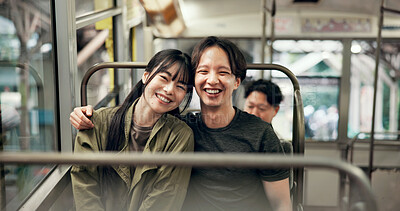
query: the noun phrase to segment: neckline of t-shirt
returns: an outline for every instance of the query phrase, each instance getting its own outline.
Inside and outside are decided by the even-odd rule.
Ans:
[[[152,126],[141,126],[135,123],[136,122],[132,120],[132,127],[141,131],[146,131],[144,132],[150,131],[152,130],[155,124]]]
[[[234,118],[232,120],[227,126],[219,128],[211,128],[207,127],[205,123],[202,120],[201,115],[202,115],[200,112],[199,119],[200,127],[206,130],[216,132],[223,131],[227,130],[233,126],[236,121],[239,117],[240,110],[236,107],[234,105],[235,113]]]

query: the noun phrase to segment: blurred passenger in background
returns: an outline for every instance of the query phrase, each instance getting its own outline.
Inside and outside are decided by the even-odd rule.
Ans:
[[[267,80],[259,79],[259,80],[252,82],[246,87],[245,96],[246,100],[245,101],[244,111],[259,117],[266,122],[271,123],[273,119],[279,110],[280,106],[279,106],[283,98],[281,91],[278,85],[272,82]]]

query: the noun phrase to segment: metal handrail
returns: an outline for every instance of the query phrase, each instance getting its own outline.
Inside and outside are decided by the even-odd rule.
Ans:
[[[353,163],[354,145],[357,140],[359,140],[359,135],[364,134],[372,134],[368,132],[359,132],[347,143],[346,147],[345,156],[344,158],[352,164]],[[400,135],[400,131],[396,131],[398,132],[375,132],[375,134],[389,134]],[[369,166],[369,169],[372,169],[373,167],[374,166]],[[350,158],[347,157],[349,156],[348,154],[350,150]],[[377,145],[374,141],[373,145]],[[371,154],[371,153],[372,152],[368,153]],[[371,141],[370,139],[369,142]],[[370,149],[371,151],[371,148]],[[373,155],[373,152],[372,153]]]
[[[304,154],[304,143],[305,139],[304,120],[304,114],[302,100],[300,90],[300,86],[296,77],[290,70],[285,67],[281,65],[275,64],[248,64],[246,69],[271,70],[275,70],[283,72],[291,81],[293,85],[294,91],[294,104],[295,102],[293,113],[294,119],[293,124],[293,141],[292,139],[293,149],[295,154]],[[106,68],[121,68],[140,69],[146,68],[146,63],[140,62],[105,62],[96,64],[90,68],[85,74],[82,80],[81,85],[81,105],[86,107],[87,103],[87,91],[86,87],[89,80],[92,75],[99,70]]]
[[[295,153],[303,155],[305,147],[305,124],[303,106],[300,90],[296,90],[294,93],[294,104],[295,102],[293,113],[293,138],[292,143],[293,147],[298,147],[292,151]],[[296,185],[293,196],[293,201],[297,207],[303,203],[303,190],[304,172],[304,168],[298,168],[293,170],[293,179],[296,183]]]
[[[300,89],[300,86],[296,77],[289,69],[281,65],[275,64],[247,64],[247,69],[268,70],[276,70],[282,72],[289,78],[292,83],[294,91],[293,94],[294,101],[293,114],[293,131],[292,137],[293,154],[304,154],[305,142],[305,138],[304,115],[303,106]],[[106,68],[127,68],[131,69],[146,68],[146,63],[140,62],[107,62],[103,63],[100,63],[93,66],[86,72],[82,80],[81,87],[81,102],[82,106],[87,106],[87,91],[86,89],[89,78],[97,71]],[[295,205],[303,203],[303,188],[304,168],[298,168],[294,170],[293,175],[294,176],[293,180],[296,184],[296,188],[293,197],[293,201]]]
[[[107,68],[146,68],[147,64],[148,63],[138,62],[103,62],[105,63],[100,63],[96,64],[89,68],[89,69],[85,74],[82,80],[81,85],[81,105],[86,107],[87,103],[87,84],[90,78],[93,74],[99,70]]]
[[[377,211],[377,206],[376,199],[372,190],[368,179],[362,170],[355,166],[340,160],[333,160],[325,157],[317,156],[311,156],[307,157],[295,155],[292,157],[288,157],[281,155],[268,155],[256,153],[183,153],[179,154],[145,153],[135,153],[117,154],[109,152],[87,153],[46,153],[12,152],[4,152],[0,154],[0,163],[11,164],[69,164],[108,165],[165,165],[182,166],[205,167],[228,167],[263,168],[294,168],[315,167],[320,168],[335,169],[342,173],[346,173],[349,177],[358,187],[366,205],[364,208],[369,211]]]
[[[381,10],[384,11],[391,12],[392,13],[399,14],[400,16],[400,10],[397,10],[395,9],[382,6],[381,5]]]
[[[283,72],[291,81],[293,86],[294,92],[293,96],[294,100],[293,113],[293,130],[292,139],[293,153],[303,155],[305,147],[305,136],[304,115],[303,104],[301,96],[300,87],[297,78],[290,70],[283,66],[275,64],[248,64],[247,67],[248,69],[271,70],[277,70]],[[293,170],[293,180],[296,184],[294,192],[293,198],[294,208],[298,205],[303,203],[303,194],[304,168],[298,168]]]
[[[362,134],[371,134],[368,132],[358,132],[352,139],[347,142],[345,150],[343,155],[342,156],[343,160],[351,164],[353,164],[354,150],[354,145],[357,140],[359,140],[359,136]],[[340,185],[339,189],[340,195],[340,200],[343,200],[345,195],[346,175],[342,174],[340,176]],[[396,131],[398,132],[375,132],[375,134],[395,134],[399,135],[400,131]],[[367,169],[373,169],[373,167],[370,162]],[[373,146],[378,145],[375,141],[374,143],[372,143]],[[371,138],[367,141],[371,144]],[[375,147],[370,147],[369,150],[373,149]],[[373,152],[369,152],[369,155],[373,154]],[[350,155],[349,157],[349,153],[350,151]]]

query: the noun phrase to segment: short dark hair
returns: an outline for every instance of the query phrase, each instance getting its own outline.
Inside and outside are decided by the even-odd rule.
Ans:
[[[279,106],[279,105],[283,99],[283,96],[279,87],[279,86],[272,82],[268,80],[259,79],[259,80],[249,83],[247,87],[246,86],[245,97],[246,98],[254,91],[258,91],[263,93],[266,95],[267,101],[269,104],[275,107]]]
[[[240,78],[242,83],[246,76],[247,68],[247,64],[245,58],[243,54],[235,44],[228,40],[223,38],[219,38],[214,36],[210,36],[201,40],[194,48],[192,55],[192,66],[195,70],[198,66],[202,55],[205,50],[210,47],[216,46],[222,49],[227,55],[230,63],[230,67],[232,72],[236,78]]]

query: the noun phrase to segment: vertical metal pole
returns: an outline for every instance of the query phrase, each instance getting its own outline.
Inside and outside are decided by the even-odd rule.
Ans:
[[[59,90],[62,90],[62,96],[58,96],[58,110],[57,121],[59,125],[59,130],[58,137],[60,141],[60,148],[62,152],[72,151],[74,139],[72,134],[76,133],[76,129],[71,127],[71,124],[66,119],[74,107],[79,105],[75,102],[79,102],[79,94],[79,89],[76,85],[75,81],[78,81],[77,74],[78,70],[77,69],[76,24],[75,15],[75,0],[54,0],[54,20],[56,40],[54,40],[56,51],[57,63],[56,69],[58,77],[58,86]],[[64,96],[72,96],[70,97],[66,97]]]
[[[273,16],[271,16],[271,31],[270,44],[269,48],[270,52],[269,51],[270,55],[270,63],[273,63],[273,44],[275,36],[275,31],[274,33],[275,29],[274,31],[275,27],[275,22],[274,24],[275,17]]]
[[[120,40],[118,36],[117,29],[119,29],[123,32],[119,34],[121,34],[125,33],[122,27],[118,27],[118,22],[117,17],[113,16],[112,19],[112,28],[113,46],[113,61],[115,62],[120,61],[119,54],[118,42],[120,42]],[[113,72],[113,80],[114,78],[113,85],[114,86],[113,89],[115,90],[119,90],[119,80],[118,73],[116,69],[114,67]],[[120,104],[120,92],[118,91],[117,95],[115,97],[115,106]],[[115,0],[115,6],[117,2]]]
[[[275,0],[272,0],[271,17],[271,31],[270,44],[269,48],[270,52],[270,62],[272,65],[273,61],[273,44],[275,37],[275,20],[276,8],[276,4]],[[269,71],[269,80],[273,79],[272,78],[272,71]]]
[[[6,191],[5,176],[4,165],[2,162],[0,165],[0,210],[5,210],[6,204]],[[6,136],[3,134],[2,127],[2,113],[1,102],[1,98],[0,100],[0,152],[3,152],[3,148],[4,150],[3,143],[6,141],[2,138]]]
[[[261,45],[261,64],[264,64],[265,60],[265,52],[266,34],[266,0],[261,0],[262,18],[262,28]],[[260,72],[260,76],[263,80],[264,76],[264,70],[261,70]]]
[[[348,160],[348,153],[349,149],[347,143],[348,120],[349,108],[350,95],[349,91],[351,88],[350,82],[351,70],[351,49],[352,39],[342,39],[343,46],[342,59],[342,72],[340,80],[339,105],[339,110],[340,116],[339,114],[338,133],[338,142],[340,147],[343,160]],[[347,177],[344,173],[340,173],[339,202],[340,208],[344,210],[345,204],[343,200],[345,196],[345,189]]]
[[[371,133],[371,137],[369,153],[369,161],[368,174],[370,181],[372,177],[373,157],[374,153],[373,152],[374,148],[374,144],[375,124],[375,119],[377,95],[377,89],[378,79],[379,73],[378,75],[379,67],[380,54],[381,44],[381,37],[383,21],[383,8],[384,0],[381,0],[380,13],[378,29],[377,43],[376,54],[375,76],[374,85],[373,107],[372,120]]]

